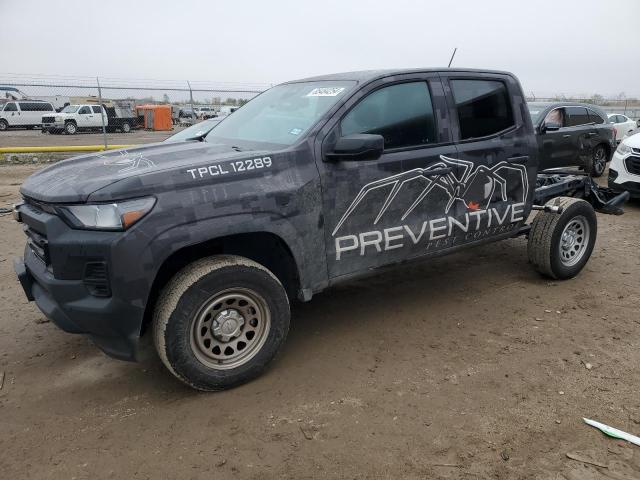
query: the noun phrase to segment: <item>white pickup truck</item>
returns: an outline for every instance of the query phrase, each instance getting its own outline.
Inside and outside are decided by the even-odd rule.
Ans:
[[[106,125],[106,129],[111,132],[117,130],[127,133],[137,124],[135,117],[131,114],[127,117],[119,116],[113,107],[105,109],[103,105],[87,104],[82,104],[78,105],[68,105],[60,113],[54,113],[42,116],[42,133],[59,133],[74,134],[80,131],[101,130],[103,125],[102,115],[104,115],[104,121]]]

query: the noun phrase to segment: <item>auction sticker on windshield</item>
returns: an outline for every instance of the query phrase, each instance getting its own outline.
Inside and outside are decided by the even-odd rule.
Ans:
[[[309,97],[325,97],[323,96],[333,97],[338,95],[346,89],[343,87],[322,87],[320,88],[315,88],[306,95]]]

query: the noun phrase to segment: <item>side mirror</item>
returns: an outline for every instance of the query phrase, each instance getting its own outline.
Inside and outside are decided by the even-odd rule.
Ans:
[[[326,160],[336,161],[341,160],[350,161],[373,160],[377,159],[382,155],[384,148],[384,137],[380,135],[370,134],[354,134],[339,138],[336,143],[332,151],[325,154]]]
[[[541,133],[544,133],[548,131],[558,131],[561,127],[561,125],[557,123],[549,122],[541,125],[540,129]]]

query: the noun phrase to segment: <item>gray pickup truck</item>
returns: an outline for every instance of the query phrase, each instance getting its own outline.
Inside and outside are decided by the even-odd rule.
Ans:
[[[239,384],[259,375],[282,346],[289,328],[291,300],[310,301],[313,295],[337,283],[396,264],[433,257],[520,235],[527,236],[529,261],[543,274],[560,280],[576,276],[589,259],[596,239],[596,210],[616,214],[629,194],[616,195],[595,185],[588,176],[561,173],[539,174],[536,138],[519,81],[510,73],[459,69],[423,69],[336,74],[285,83],[264,92],[199,138],[184,142],[155,144],[77,157],[45,168],[28,178],[20,190],[24,201],[15,207],[15,219],[23,224],[28,239],[23,258],[15,260],[15,270],[28,298],[64,331],[88,334],[97,346],[113,357],[135,361],[141,335],[151,334],[161,360],[178,379],[199,390],[217,390]],[[539,210],[532,222],[528,222],[532,210]]]

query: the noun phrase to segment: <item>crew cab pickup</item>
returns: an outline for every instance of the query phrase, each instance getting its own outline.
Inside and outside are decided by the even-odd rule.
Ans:
[[[125,133],[130,132],[132,128],[139,126],[139,122],[129,110],[112,107],[105,107],[104,105],[88,104],[82,105],[68,105],[58,113],[54,113],[42,116],[42,133],[64,133],[72,135],[80,131],[100,131],[103,127],[103,115],[106,131],[113,132],[119,130]]]
[[[519,235],[528,236],[528,260],[543,274],[560,280],[574,277],[584,267],[594,247],[597,225],[594,209],[617,214],[628,193],[615,196],[593,184],[589,176],[538,175],[537,141],[520,84],[512,74],[498,71],[442,70],[371,71],[329,75],[281,84],[259,95],[197,140],[174,143],[162,143],[76,157],[34,173],[20,188],[24,201],[14,209],[15,218],[24,224],[27,240],[23,258],[16,260],[15,270],[27,296],[64,331],[88,334],[107,354],[122,359],[135,360],[141,335],[151,334],[161,360],[178,379],[199,390],[219,390],[256,377],[277,354],[288,333],[292,300],[306,301],[334,284],[399,263],[428,258]],[[532,223],[526,223],[533,209],[538,211]]]

